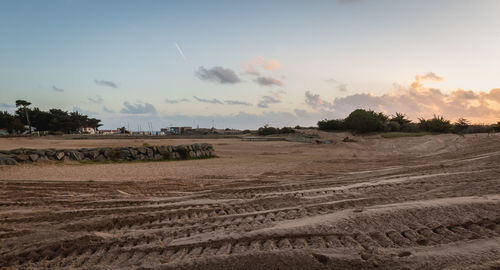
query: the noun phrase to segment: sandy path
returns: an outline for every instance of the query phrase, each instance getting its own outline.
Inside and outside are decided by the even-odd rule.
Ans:
[[[122,175],[109,182],[103,177],[98,181],[66,181],[0,180],[0,267],[7,269],[32,268],[81,268],[104,269],[128,268],[159,269],[429,269],[491,269],[500,265],[500,137],[462,138],[447,135],[391,140],[365,138],[354,144],[314,145],[289,143],[251,143],[228,140],[212,141],[222,158],[210,160],[152,163],[147,166],[178,166],[183,168],[169,177],[159,174],[150,174],[151,179],[137,177],[143,181],[130,181],[137,175]],[[3,168],[0,172],[20,176],[34,168],[40,172],[57,167],[67,170],[111,168],[117,173],[115,165],[119,165],[133,173],[139,172],[126,167],[144,164],[105,164],[101,165],[27,165],[17,172]],[[400,149],[397,154],[379,154],[384,148]],[[418,146],[422,144],[437,146],[445,152]],[[45,172],[42,179],[49,179],[55,172]],[[249,161],[255,168],[244,167]],[[83,175],[73,172],[72,177]],[[300,151],[300,155],[289,154]],[[105,176],[115,174],[104,172]]]

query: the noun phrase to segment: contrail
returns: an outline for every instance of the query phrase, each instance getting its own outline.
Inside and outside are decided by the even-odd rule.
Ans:
[[[175,45],[178,51],[185,61],[186,61],[186,58],[182,50],[178,44],[176,42]]]

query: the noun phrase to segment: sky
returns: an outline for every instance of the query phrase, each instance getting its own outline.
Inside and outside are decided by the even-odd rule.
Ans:
[[[0,110],[14,111],[15,99],[25,99],[41,109],[59,108],[84,113],[102,120],[104,130],[125,126],[133,130],[147,130],[150,124],[156,130],[170,126],[181,126],[253,129],[268,124],[274,126],[314,126],[318,120],[343,118],[356,108],[371,109],[389,114],[404,113],[414,120],[440,114],[453,121],[462,116],[476,123],[492,123],[500,120],[500,1],[494,0],[379,0],[253,1],[57,0],[0,0]]]

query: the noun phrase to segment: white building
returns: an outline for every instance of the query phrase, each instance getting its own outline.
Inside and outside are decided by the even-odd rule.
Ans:
[[[80,127],[78,131],[80,132],[78,133],[92,134],[96,134],[96,129],[92,127]]]

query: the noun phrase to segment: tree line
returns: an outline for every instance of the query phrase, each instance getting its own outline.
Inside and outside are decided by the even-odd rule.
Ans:
[[[40,110],[38,107],[30,108],[31,103],[24,100],[16,100],[16,105],[17,109],[13,115],[6,111],[0,112],[0,128],[5,128],[10,133],[22,133],[26,131],[25,126],[28,126],[28,132],[31,132],[33,126],[38,131],[46,131],[50,133],[72,133],[77,132],[79,128],[86,127],[97,128],[103,125],[99,119],[89,117],[76,111],[74,112],[69,112],[58,109],[51,109],[47,111]]]
[[[317,123],[319,130],[338,131],[351,131],[355,133],[382,132],[421,132],[444,133],[457,133],[461,134],[468,133],[481,133],[496,132],[500,131],[500,122],[491,125],[477,124],[471,124],[466,118],[460,118],[454,123],[446,119],[442,116],[434,115],[434,117],[429,119],[419,118],[417,123],[410,120],[403,113],[397,113],[393,116],[389,116],[383,113],[371,110],[357,109],[349,114],[345,119],[322,120]]]

